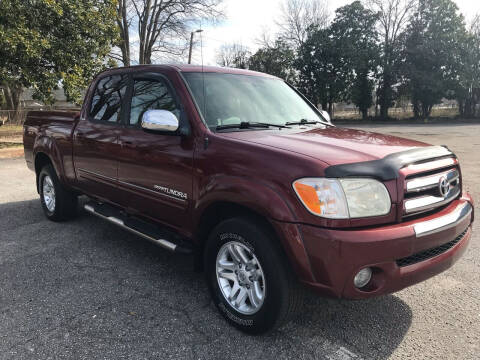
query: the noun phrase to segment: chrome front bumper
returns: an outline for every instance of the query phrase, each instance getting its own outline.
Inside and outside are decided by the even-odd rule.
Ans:
[[[469,202],[465,202],[467,203],[459,204],[452,212],[441,217],[426,221],[418,223],[414,225],[414,230],[417,238],[435,233],[454,227],[461,222],[472,213],[472,206]]]

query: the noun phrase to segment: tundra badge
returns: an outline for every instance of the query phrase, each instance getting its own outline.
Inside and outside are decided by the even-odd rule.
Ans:
[[[158,185],[154,185],[154,189],[155,189],[165,194],[178,198],[186,200],[187,198],[187,194],[183,192]]]

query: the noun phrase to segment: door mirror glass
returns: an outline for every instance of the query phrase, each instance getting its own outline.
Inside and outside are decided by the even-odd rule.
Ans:
[[[147,130],[167,132],[175,132],[179,127],[179,122],[177,117],[171,112],[167,110],[149,110],[144,113],[142,117],[141,124],[142,128]]]
[[[332,123],[331,120],[330,116],[328,112],[324,110],[320,110],[320,112],[323,118],[329,122],[330,123]]]

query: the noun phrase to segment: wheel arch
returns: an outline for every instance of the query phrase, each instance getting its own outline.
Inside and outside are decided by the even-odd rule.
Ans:
[[[57,171],[55,168],[54,164],[50,158],[45,152],[40,151],[35,154],[34,161],[34,165],[36,177],[36,186],[38,194],[39,192],[39,176],[42,169],[47,165],[52,165],[54,168],[56,173]]]
[[[298,223],[298,219],[292,205],[288,203],[288,194],[283,194],[281,189],[274,187],[262,181],[245,177],[233,176],[217,176],[206,181],[201,187],[209,190],[195,204],[192,227],[194,240],[197,246],[197,256],[195,260],[197,270],[203,270],[203,255],[208,235],[218,223],[228,218],[239,216],[246,217],[263,226],[279,246],[281,253],[286,256],[287,262],[300,279],[311,281],[313,275],[309,260]]]
[[[218,224],[225,220],[236,217],[241,217],[246,218],[255,223],[263,227],[268,233],[274,237],[278,236],[277,232],[269,219],[253,208],[231,201],[215,201],[207,206],[203,211],[198,222],[195,233],[195,237],[199,251],[200,261],[203,259],[203,252],[210,233]]]
[[[64,186],[68,185],[65,178],[65,170],[64,165],[62,159],[62,154],[59,148],[57,143],[54,138],[42,135],[38,137],[35,141],[33,153],[33,157],[34,167],[36,175],[37,181],[37,192],[38,190],[38,177],[41,170],[44,166],[49,164],[53,166],[56,175],[59,180]]]
[[[235,217],[244,217],[250,219],[266,228],[273,234],[275,234],[274,228],[268,218],[257,211],[247,206],[230,201],[216,201],[207,206],[202,213],[195,232],[197,241],[201,244],[205,242],[209,234],[217,224],[227,219]]]
[[[266,230],[280,251],[290,269],[301,279],[312,280],[313,274],[309,265],[305,266],[305,264],[309,264],[303,242],[296,241],[293,245],[276,221],[269,218],[252,208],[244,205],[229,201],[219,201],[210,204],[203,212],[198,225],[196,233],[197,250],[195,260],[195,267],[197,271],[204,271],[204,266],[203,259],[207,241],[210,233],[219,223],[230,218],[239,217],[245,218]],[[289,226],[296,226],[291,224]]]
[[[195,239],[199,245],[203,244],[212,228],[221,221],[236,216],[245,216],[254,219],[261,223],[270,230],[274,230],[272,223],[272,219],[283,221],[295,221],[296,217],[294,213],[284,197],[275,189],[261,181],[241,176],[214,176],[205,181],[200,187],[204,189],[209,189],[195,203],[193,214],[193,231]]]

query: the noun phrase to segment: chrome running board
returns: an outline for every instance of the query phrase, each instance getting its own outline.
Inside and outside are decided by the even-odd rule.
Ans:
[[[88,212],[108,221],[126,230],[168,250],[181,253],[192,253],[193,249],[187,246],[181,246],[173,241],[167,240],[159,236],[152,233],[154,231],[142,230],[142,221],[133,219],[130,221],[121,217],[125,217],[120,214],[120,211],[107,205],[97,205],[90,203],[84,204],[84,209]],[[130,223],[135,224],[133,221],[136,221],[135,229]],[[108,207],[107,209],[101,209],[101,207]],[[118,215],[114,213],[118,211]]]

